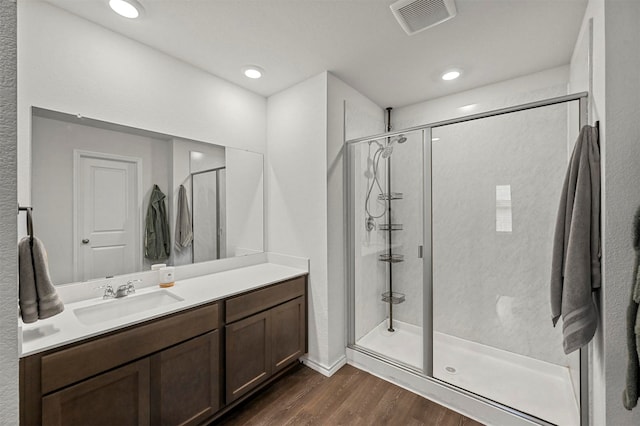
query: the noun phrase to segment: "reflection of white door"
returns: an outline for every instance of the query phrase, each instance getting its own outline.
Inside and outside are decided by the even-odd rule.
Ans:
[[[75,233],[74,250],[76,254],[75,279],[79,281],[138,271],[141,265],[140,230],[141,215],[139,199],[141,192],[139,185],[139,179],[141,175],[141,159],[81,151],[74,152],[75,222]]]

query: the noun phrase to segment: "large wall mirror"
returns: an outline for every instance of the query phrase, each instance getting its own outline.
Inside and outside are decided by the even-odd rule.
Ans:
[[[175,266],[263,252],[263,158],[262,154],[177,137],[38,108],[32,108],[32,202],[35,231],[48,250],[50,272],[54,284],[77,282],[147,270],[155,263],[164,263]]]

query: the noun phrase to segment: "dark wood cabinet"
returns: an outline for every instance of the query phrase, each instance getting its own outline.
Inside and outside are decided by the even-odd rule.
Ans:
[[[303,276],[264,287],[216,302],[190,309],[65,346],[20,359],[20,425],[197,425],[211,422],[284,373],[306,352],[307,342],[306,291],[307,277]]]
[[[226,367],[225,371],[226,383],[226,404],[231,403],[269,379],[275,374],[293,363],[306,352],[306,305],[304,296],[306,291],[306,277],[301,277],[226,300],[226,320],[231,323],[225,326],[226,342]]]
[[[20,417],[22,425],[119,425],[186,424],[211,417],[220,405],[219,391],[221,378],[219,373],[220,315],[219,304],[213,303],[127,328],[78,343],[26,357],[20,360]]]
[[[226,381],[226,402],[230,403],[251,390],[271,376],[271,335],[270,331],[271,325],[269,312],[267,311],[236,322],[226,327],[226,363],[225,367]]]
[[[187,425],[198,424],[203,420],[209,418],[218,410],[220,405],[219,390],[219,331],[216,330],[163,351],[151,357],[151,363],[152,415],[152,425]]]
[[[46,396],[42,400],[42,424],[60,426],[83,426],[88,425],[103,426],[124,425],[150,425],[149,366],[149,359],[141,360],[102,374]]]
[[[276,307],[271,310],[271,331],[272,335],[271,344],[271,366],[273,374],[292,363],[305,353],[306,323],[305,301],[303,297],[299,297],[291,301]]]

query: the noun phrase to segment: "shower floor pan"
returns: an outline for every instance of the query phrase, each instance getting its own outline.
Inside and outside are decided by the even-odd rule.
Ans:
[[[568,368],[505,351],[438,332],[434,332],[434,377],[487,398],[558,425],[579,426],[579,409]],[[394,333],[387,331],[387,319],[356,342],[360,346],[376,352],[389,358],[419,369],[423,368],[422,328],[398,321],[394,321]]]

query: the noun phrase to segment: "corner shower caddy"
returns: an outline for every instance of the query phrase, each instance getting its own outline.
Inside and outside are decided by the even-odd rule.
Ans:
[[[379,194],[378,200],[387,201],[387,223],[379,224],[378,230],[387,232],[387,252],[383,253],[378,256],[379,261],[389,263],[389,291],[382,293],[382,301],[390,304],[390,320],[389,331],[393,331],[392,314],[392,309],[391,305],[395,304],[399,304],[405,301],[405,294],[392,291],[392,273],[391,264],[404,262],[404,255],[393,253],[392,242],[392,231],[403,231],[403,224],[391,223],[391,200],[399,200],[403,198],[403,194],[395,192]],[[387,185],[390,186],[390,181]]]
[[[387,206],[387,222],[379,225],[379,230],[387,232],[387,251],[378,256],[379,261],[388,263],[388,271],[389,291],[382,293],[381,298],[382,301],[389,304],[389,322],[388,331],[394,332],[393,323],[393,305],[401,303],[405,301],[405,294],[393,291],[393,264],[403,262],[405,257],[401,254],[393,253],[392,240],[392,232],[403,230],[403,224],[393,223],[391,214],[392,206],[392,201],[403,199],[403,193],[391,191],[391,155],[387,159],[387,192],[379,194],[377,198],[381,201],[385,201]],[[387,108],[387,131],[391,130],[391,108]]]

